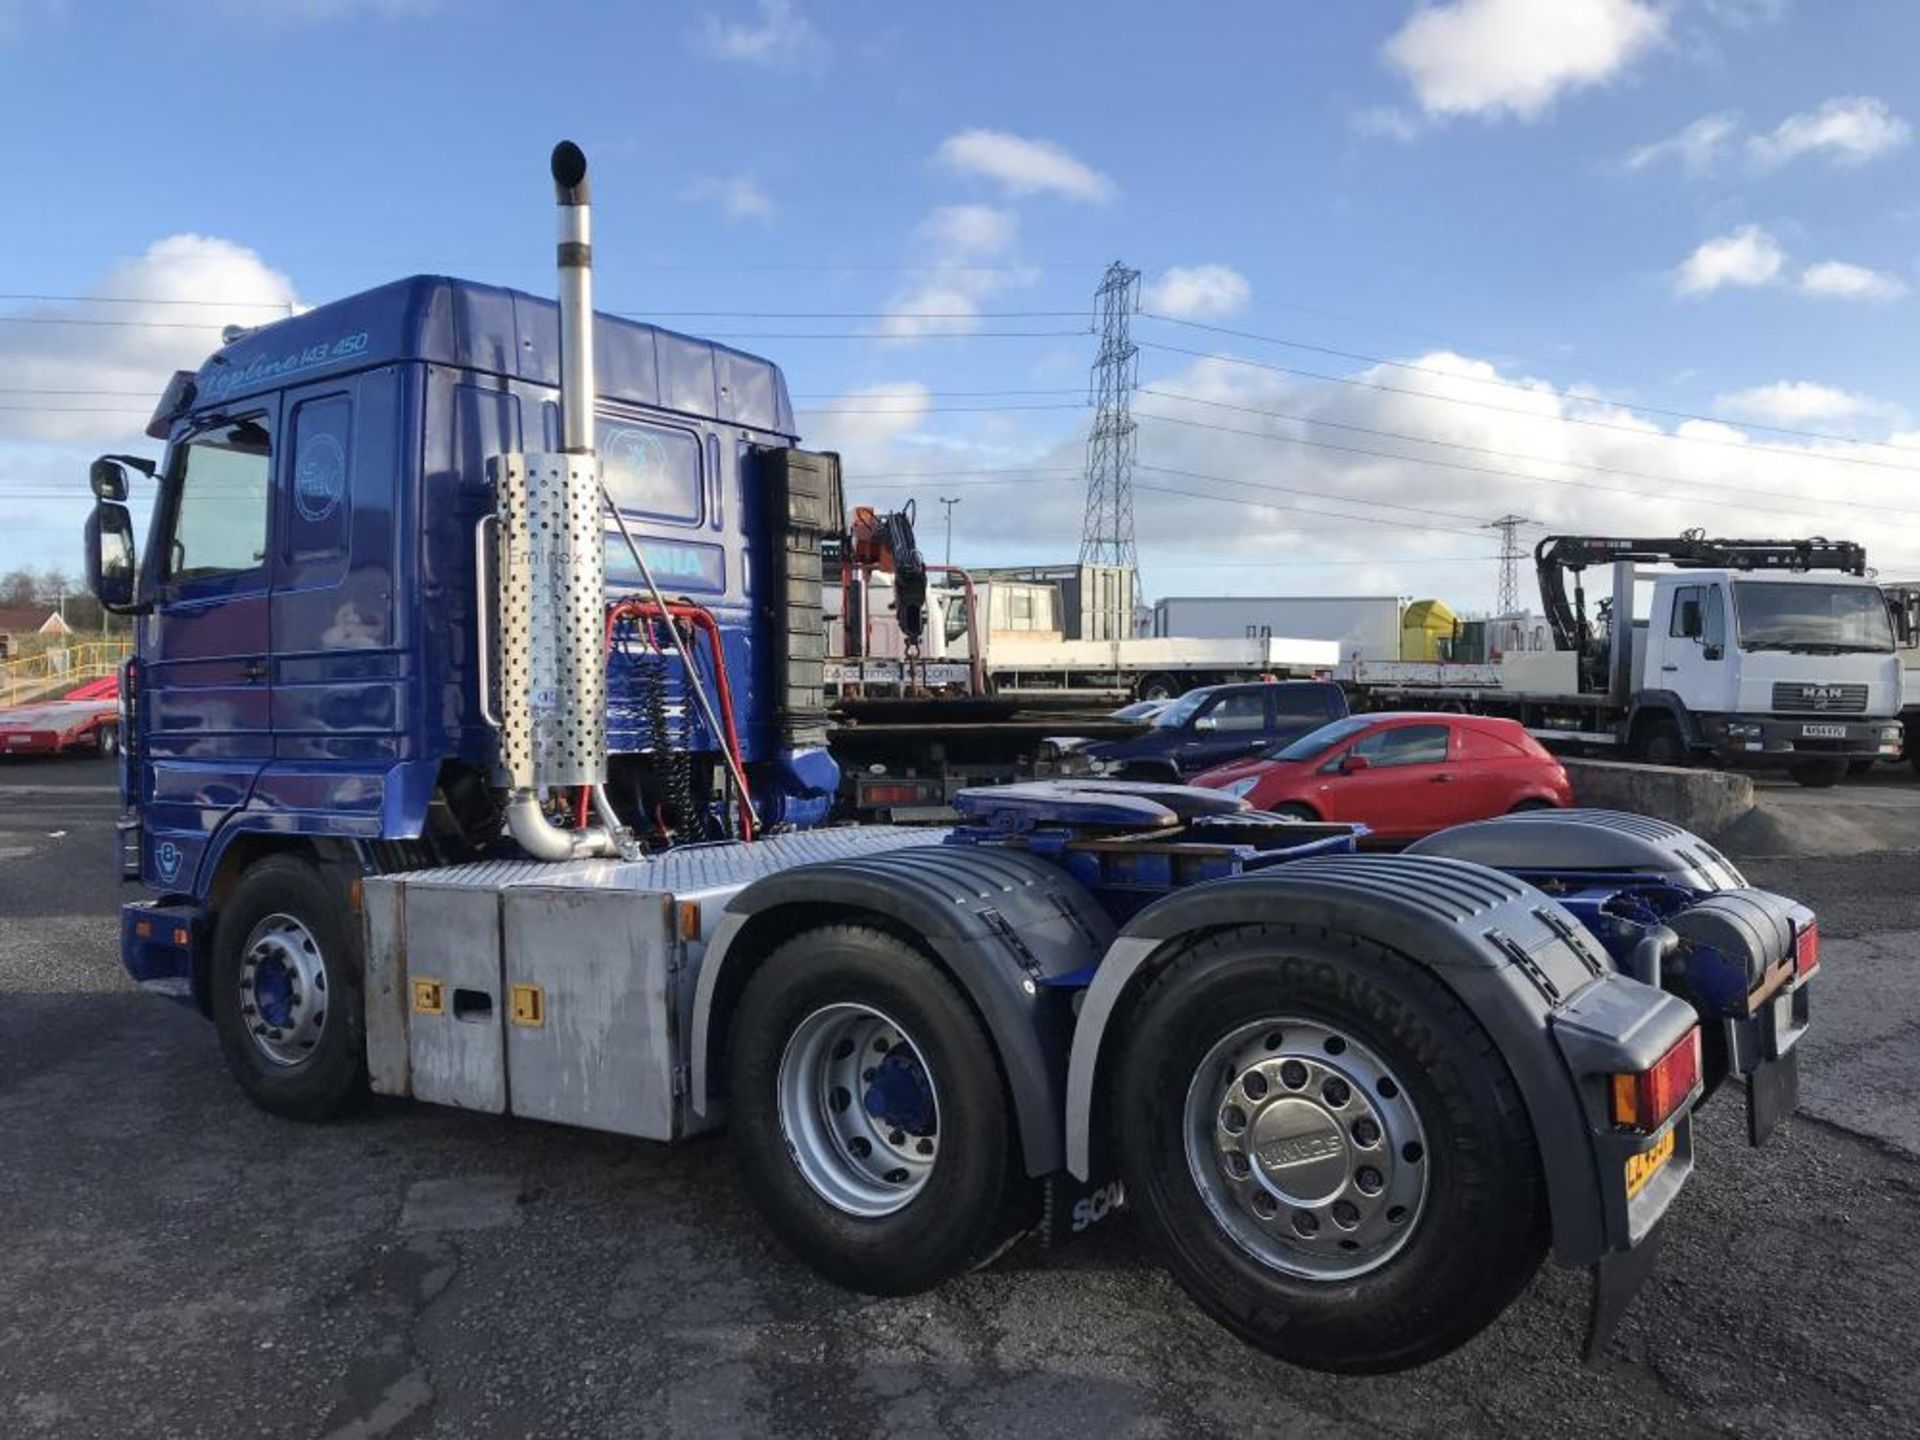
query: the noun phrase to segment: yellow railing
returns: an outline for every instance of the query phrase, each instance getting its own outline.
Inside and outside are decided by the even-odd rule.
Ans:
[[[113,639],[71,644],[0,663],[0,706],[20,705],[57,696],[90,681],[114,675],[131,651],[131,639]]]

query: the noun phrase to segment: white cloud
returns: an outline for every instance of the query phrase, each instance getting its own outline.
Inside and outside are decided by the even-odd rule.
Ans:
[[[0,389],[30,393],[31,408],[0,411],[0,504],[6,507],[6,525],[0,528],[0,572],[24,563],[78,571],[80,527],[90,500],[84,479],[87,462],[101,451],[125,451],[157,457],[160,447],[142,432],[172,371],[197,368],[218,345],[224,324],[262,325],[303,307],[292,281],[243,246],[215,237],[182,233],[154,242],[143,254],[77,286],[75,292],[127,302],[31,306],[8,310],[8,318],[36,323],[0,324]],[[141,484],[132,498],[138,510],[151,499],[152,486]],[[113,321],[107,324],[73,325],[72,320]],[[209,299],[244,303],[204,305]]]
[[[898,381],[873,384],[848,390],[802,418],[808,420],[809,442],[844,454],[867,455],[916,433],[923,427],[932,402],[929,388],[919,381]]]
[[[1641,0],[1452,0],[1422,6],[1384,45],[1385,60],[1406,77],[1426,114],[1438,116],[1510,114],[1524,121],[1540,117],[1561,93],[1606,82],[1662,39],[1666,32],[1665,12]]]
[[[1076,201],[1102,202],[1112,197],[1115,188],[1109,179],[1054,142],[982,128],[973,128],[956,133],[942,143],[937,158],[951,169],[993,181],[1014,197],[1051,192]]]
[[[1354,130],[1363,136],[1391,139],[1404,144],[1413,142],[1424,133],[1425,127],[1420,120],[1395,106],[1378,106],[1365,109],[1354,115],[1351,122]]]
[[[1823,155],[1842,166],[1858,166],[1904,145],[1911,139],[1911,125],[1878,98],[1859,96],[1830,98],[1815,110],[1790,116],[1769,134],[1750,137],[1747,150],[1756,164],[1771,169],[1807,155]]]
[[[790,0],[758,0],[754,19],[724,20],[713,14],[706,14],[692,39],[696,49],[712,58],[777,70],[816,70],[824,67],[830,55],[830,47],[811,21],[801,14]]]
[[[1703,175],[1712,169],[1739,127],[1739,116],[1732,112],[1717,112],[1699,117],[1673,134],[1635,149],[1626,158],[1625,169],[1639,171],[1670,160],[1677,162],[1687,174]]]
[[[1755,288],[1771,284],[1779,277],[1785,264],[1785,254],[1765,228],[1748,224],[1726,235],[1703,242],[1680,265],[1674,273],[1674,289],[1682,296],[1702,295],[1723,287]]]
[[[1142,296],[1142,307],[1176,318],[1206,320],[1226,318],[1243,311],[1251,300],[1251,283],[1238,271],[1219,264],[1171,267],[1145,287]]]
[[[937,208],[921,223],[918,233],[944,253],[960,258],[998,255],[1010,249],[1017,235],[1018,221],[1013,211],[980,204],[963,204]]]
[[[893,340],[909,340],[933,334],[964,334],[979,330],[983,302],[1008,289],[1031,283],[1033,272],[1006,261],[1018,237],[1017,216],[1011,211],[983,205],[958,205],[935,208],[915,230],[926,246],[931,262],[916,282],[890,299],[880,333]]]
[[[1394,593],[1444,598],[1460,609],[1491,603],[1496,546],[1480,524],[1508,511],[1530,516],[1545,529],[1571,532],[1676,534],[1692,526],[1730,534],[1735,513],[1765,533],[1834,535],[1868,539],[1883,571],[1920,571],[1920,520],[1888,511],[1912,507],[1899,474],[1846,464],[1844,456],[1885,461],[1885,451],[1746,432],[1736,424],[1662,420],[1462,354],[1441,351],[1402,357],[1417,370],[1376,365],[1347,376],[1394,390],[1312,382],[1219,359],[1144,378],[1133,412],[1139,421],[1135,511],[1147,582],[1153,593]],[[916,494],[926,517],[941,494],[965,497],[955,513],[955,561],[964,564],[1045,562],[1074,554],[1082,518],[1085,417],[944,414],[934,409],[907,428],[894,417],[843,417],[835,423],[901,431],[880,443],[845,446],[849,498],[891,507]],[[1845,428],[1911,422],[1869,397],[1857,396]],[[934,476],[904,483],[895,472],[957,467],[1032,466],[1019,475]],[[1450,443],[1417,445],[1395,435]],[[1748,418],[1767,419],[1756,399]]]
[[[1812,297],[1859,301],[1883,301],[1897,299],[1905,295],[1908,287],[1896,276],[1844,261],[1830,260],[1808,265],[1799,278],[1799,289]]]
[[[1809,423],[1847,420],[1875,412],[1883,407],[1866,397],[1834,387],[1810,381],[1779,381],[1721,395],[1715,401],[1715,409],[1737,417],[1776,425],[1793,426]]]
[[[777,205],[751,175],[740,174],[731,176],[708,176],[694,182],[683,194],[684,200],[714,205],[729,222],[750,221],[769,224],[777,215]]]

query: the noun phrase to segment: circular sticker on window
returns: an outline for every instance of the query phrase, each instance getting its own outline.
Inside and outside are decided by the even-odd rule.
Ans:
[[[297,458],[295,480],[295,502],[300,515],[310,522],[324,521],[337,509],[343,496],[346,478],[346,460],[340,440],[332,434],[320,433],[307,438],[300,447]]]
[[[649,497],[658,485],[668,463],[665,448],[657,437],[639,429],[615,427],[607,431],[603,447],[603,465],[618,481],[633,485],[639,497]]]

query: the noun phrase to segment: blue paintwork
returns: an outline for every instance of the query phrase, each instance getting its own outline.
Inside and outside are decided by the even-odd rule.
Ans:
[[[936,1118],[932,1088],[920,1064],[904,1046],[897,1046],[873,1070],[873,1077],[863,1095],[862,1104],[869,1115],[892,1127],[913,1135],[924,1136],[934,1133]]]
[[[490,766],[497,740],[480,713],[476,678],[474,527],[494,507],[483,464],[493,452],[558,447],[558,320],[552,300],[444,277],[417,275],[239,336],[200,367],[191,409],[171,424],[169,452],[216,416],[257,419],[273,435],[273,485],[265,564],[244,574],[168,584],[152,578],[173,514],[164,480],[146,549],[153,612],[139,624],[140,694],[126,786],[143,823],[142,879],[151,890],[202,901],[223,853],[241,834],[308,835],[362,841],[418,837],[443,762]],[[706,604],[719,620],[741,739],[762,808],[789,823],[818,823],[833,785],[816,757],[782,755],[773,724],[770,647],[756,643],[756,577],[771,574],[770,537],[752,447],[793,444],[794,418],[782,373],[766,359],[605,314],[597,322],[598,410],[611,485],[664,590]],[[634,729],[630,677],[616,665],[612,684],[613,748],[643,750],[650,741]],[[624,545],[609,531],[610,597],[640,590]],[[695,716],[688,742],[695,751],[717,748]],[[671,704],[680,703],[678,661],[669,659]]]

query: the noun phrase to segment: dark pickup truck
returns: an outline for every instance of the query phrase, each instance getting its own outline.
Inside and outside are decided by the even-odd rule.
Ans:
[[[1134,779],[1181,780],[1212,767],[1289,742],[1350,712],[1345,694],[1338,684],[1321,681],[1283,681],[1215,685],[1191,690],[1160,712],[1147,730],[1137,736],[1089,742],[1077,752],[1095,773]]]

